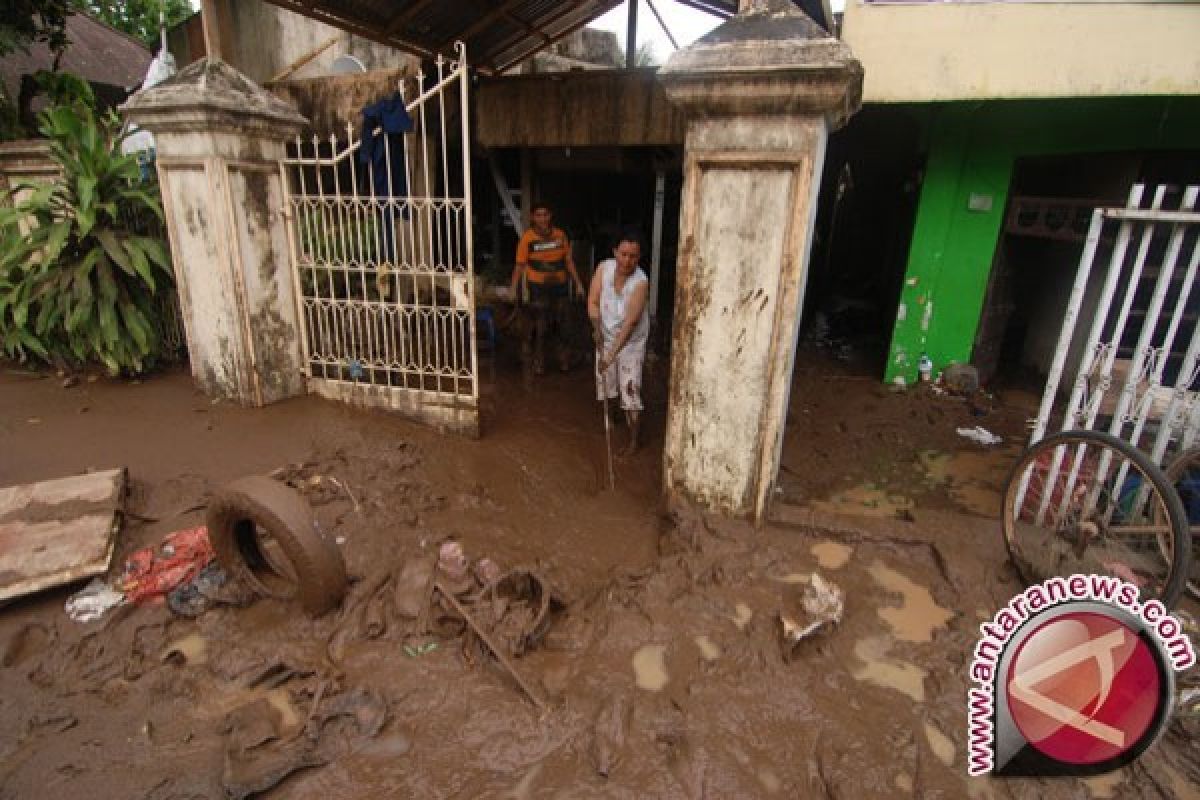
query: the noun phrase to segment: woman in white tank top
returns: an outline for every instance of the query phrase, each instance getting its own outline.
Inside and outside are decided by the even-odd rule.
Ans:
[[[642,371],[649,329],[648,306],[648,278],[638,264],[640,257],[640,244],[635,233],[623,234],[614,251],[614,257],[598,264],[589,290],[588,307],[598,352],[597,385],[597,399],[619,398],[630,428],[631,438],[627,453],[635,450],[638,444],[639,415],[643,408],[641,396]]]

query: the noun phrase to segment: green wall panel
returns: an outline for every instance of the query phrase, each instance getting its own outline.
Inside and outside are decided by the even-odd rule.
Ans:
[[[914,381],[921,353],[928,353],[937,371],[952,362],[969,362],[1001,227],[1013,165],[1020,157],[1106,151],[1173,149],[1200,150],[1200,97],[1071,99],[1047,101],[997,101],[930,105],[926,110],[929,150],[914,230],[884,379]]]

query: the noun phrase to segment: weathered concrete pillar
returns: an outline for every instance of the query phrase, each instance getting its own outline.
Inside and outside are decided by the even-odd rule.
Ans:
[[[763,520],[777,473],[826,139],[860,107],[862,68],[843,43],[831,37],[788,0],[744,0],[740,13],[691,46],[674,54],[659,74],[670,99],[681,106],[688,119],[682,197],[670,395],[664,461],[665,490],[668,497],[681,496],[716,511]]]
[[[280,161],[285,155],[284,139],[295,136],[306,121],[294,110],[220,60],[203,59],[188,66],[169,81],[136,94],[122,107],[129,119],[155,134],[158,172],[194,378],[207,394],[258,407],[304,392],[303,357],[290,262]]]

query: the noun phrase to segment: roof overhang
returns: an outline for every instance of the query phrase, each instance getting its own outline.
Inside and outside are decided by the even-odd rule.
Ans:
[[[620,4],[620,0],[266,0],[272,4],[427,59],[440,55],[453,58],[455,41],[464,41],[471,64],[488,73],[502,72],[585,25]],[[723,17],[731,16],[737,9],[737,0],[678,0],[684,4]]]

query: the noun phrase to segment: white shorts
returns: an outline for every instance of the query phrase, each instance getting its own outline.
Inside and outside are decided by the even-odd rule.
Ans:
[[[615,363],[602,374],[597,374],[597,400],[620,398],[621,409],[628,411],[643,411],[641,392],[642,375],[645,353],[644,347],[631,348],[626,346],[618,355]]]

